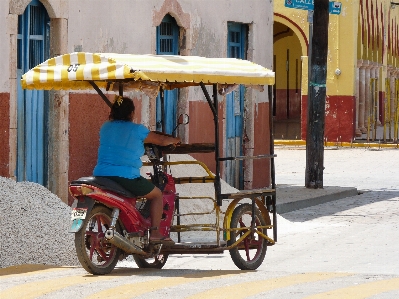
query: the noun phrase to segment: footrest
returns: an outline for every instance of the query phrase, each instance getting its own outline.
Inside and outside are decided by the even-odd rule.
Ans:
[[[221,194],[221,197],[224,199],[232,199],[249,197],[251,198],[260,196],[265,195],[275,195],[276,193],[276,189],[266,188],[265,189],[261,189],[241,190],[241,191],[234,193],[227,193]]]

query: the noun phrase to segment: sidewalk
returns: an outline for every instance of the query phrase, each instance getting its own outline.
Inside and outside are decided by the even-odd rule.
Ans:
[[[326,148],[330,147],[341,148],[339,147],[360,148],[390,148],[399,149],[399,143],[389,143],[369,142],[365,141],[349,142],[340,142],[336,141],[338,142],[325,142],[324,145]],[[276,139],[274,142],[275,146],[306,146],[306,141],[304,140],[291,140]]]
[[[341,144],[324,148],[324,166],[323,183],[324,189],[309,189],[304,187],[306,163],[306,149],[304,141],[300,144],[292,140],[280,140],[275,143],[274,152],[276,156],[275,160],[277,205],[277,213],[284,213],[347,197],[355,196],[367,190],[399,190],[399,151],[396,144],[390,147],[386,144],[371,144],[367,147],[346,146]]]
[[[390,127],[381,125],[377,125],[375,132],[371,128],[368,134],[364,132],[360,137],[356,137],[352,142],[341,142],[341,140],[326,140],[325,145],[331,147],[335,146],[338,147],[364,147],[368,148],[372,147],[389,148],[399,148],[397,137],[398,129],[393,123]],[[275,141],[275,145],[305,145],[305,140],[301,140],[301,123],[299,118],[294,118],[296,119],[275,120],[273,126],[273,132]]]
[[[324,203],[344,198],[354,196],[359,194],[357,188],[351,187],[328,186],[321,189],[312,189],[306,188],[302,186],[292,185],[276,185],[276,199],[277,197],[276,209],[278,214],[282,214],[296,210],[305,208]]]

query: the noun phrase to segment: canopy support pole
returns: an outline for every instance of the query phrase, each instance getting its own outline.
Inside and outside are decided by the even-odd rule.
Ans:
[[[162,133],[166,133],[165,122],[165,111],[164,94],[164,90],[161,86],[160,89],[160,97],[161,115],[161,119]]]
[[[213,103],[206,88],[202,81],[200,85],[210,107],[212,111],[214,119],[215,139],[215,151],[216,171],[214,185],[215,189],[217,204],[218,206],[222,206],[221,188],[220,177],[220,170],[219,139],[219,132],[218,109],[218,101],[217,96],[218,92],[217,88],[217,84],[213,84]]]
[[[119,82],[119,96],[122,96],[123,98],[123,82]]]
[[[275,176],[274,145],[274,133],[273,110],[273,96],[272,86],[268,84],[269,111],[269,119],[270,141],[270,155],[272,156],[271,161],[271,185],[272,189],[276,190]],[[272,201],[273,221],[273,238],[276,243],[277,241],[277,222],[276,199],[276,192],[274,192],[271,197]]]
[[[110,108],[112,107],[112,103],[109,100],[105,95],[99,88],[95,83],[95,82],[91,80],[87,81],[89,82],[101,97]]]

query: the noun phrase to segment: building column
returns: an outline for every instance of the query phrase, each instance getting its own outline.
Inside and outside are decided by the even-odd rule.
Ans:
[[[355,136],[357,137],[361,137],[362,133],[360,129],[359,115],[360,113],[360,69],[362,65],[362,60],[358,60],[357,63],[355,83],[356,88],[355,93],[355,107],[356,111],[355,116]]]
[[[388,81],[389,89],[389,103],[387,101],[387,105],[389,104],[390,110],[388,111],[388,115],[389,119],[385,121],[389,121],[393,119],[392,118],[394,110],[394,105],[393,107],[394,101],[393,102],[394,92],[394,82],[395,84],[394,77],[394,70],[392,66],[388,65],[387,68],[387,75],[386,77]],[[386,97],[388,100],[388,94],[387,92]]]
[[[371,72],[372,66],[372,62],[368,61],[365,65],[365,115],[365,132],[363,133],[367,133],[368,128],[370,119],[369,118],[371,106],[371,97],[370,84],[370,80],[372,77]]]
[[[375,117],[376,119],[376,123],[379,127],[381,124],[381,122],[379,118],[380,105],[379,104],[379,89],[378,89],[380,84],[379,82],[380,78],[379,73],[380,69],[380,65],[376,62],[374,62],[372,63],[371,74],[371,78],[377,79],[376,80],[377,82],[376,87],[377,91],[376,94],[377,98],[375,99],[376,103],[373,104],[375,104],[377,109],[376,109],[375,113],[376,113]],[[371,108],[374,109],[374,107]],[[375,128],[374,128],[375,130],[377,129]]]
[[[366,76],[366,68],[368,65],[368,61],[362,60],[361,61],[361,65],[359,69],[359,109],[358,124],[358,128],[362,134],[366,133],[367,131],[365,124],[366,116],[366,100],[367,94],[366,89],[367,91]]]
[[[397,101],[396,95],[397,97],[396,90],[396,83],[398,82],[399,78],[399,68],[393,68],[391,80],[391,99],[392,107],[391,105],[392,118],[395,122],[396,118],[398,112],[399,114],[399,106],[395,108],[395,103],[399,103]],[[392,136],[394,140],[394,142],[398,142],[398,135],[397,126],[393,126],[395,129]]]
[[[69,160],[69,91],[49,91],[50,102],[49,109],[49,124],[52,129],[49,133],[49,154],[48,158],[49,168],[48,186],[50,191],[56,194],[63,202],[68,203],[68,182]],[[54,57],[67,52],[67,39],[63,38],[67,32],[68,24],[67,19],[58,18],[60,19],[51,19],[50,24],[51,28],[50,43],[50,56]]]
[[[391,73],[391,113],[392,118],[394,118],[396,112],[395,109],[395,105],[396,97],[395,99],[396,93],[395,95],[396,87],[396,81],[399,80],[399,68],[393,68],[392,66]],[[396,108],[399,109],[399,107]]]

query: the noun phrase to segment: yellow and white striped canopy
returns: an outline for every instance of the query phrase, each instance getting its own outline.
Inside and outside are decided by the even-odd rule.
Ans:
[[[274,72],[250,61],[231,58],[207,58],[192,56],[155,55],[141,55],[106,53],[75,52],[51,58],[30,70],[22,76],[22,87],[26,89],[67,90],[92,89],[92,85],[88,81],[93,81],[101,88],[105,88],[111,84],[120,81],[127,82],[136,81],[157,83],[167,89],[172,89],[178,87],[199,85],[200,83],[209,84],[217,83],[222,84],[267,85],[274,85]]]

